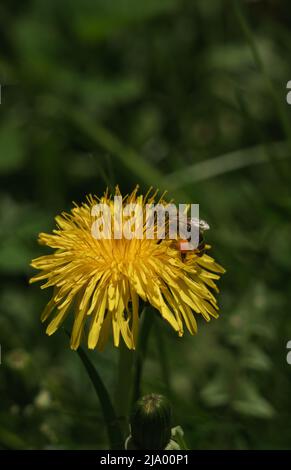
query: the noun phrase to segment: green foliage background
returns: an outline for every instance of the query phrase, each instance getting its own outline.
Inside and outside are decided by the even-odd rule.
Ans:
[[[198,336],[178,339],[166,324],[155,318],[144,369],[143,392],[163,392],[171,398],[175,412],[175,423],[183,426],[190,449],[264,449],[291,448],[291,369],[286,360],[286,342],[291,339],[290,168],[291,144],[291,109],[286,102],[286,84],[291,78],[291,10],[287,1],[177,0],[49,0],[21,2],[2,0],[0,7],[0,81],[2,85],[2,101],[0,107],[0,334],[2,361],[0,368],[0,449],[105,448],[107,444],[102,415],[91,385],[76,354],[69,350],[67,337],[61,332],[48,339],[38,318],[50,294],[28,286],[30,260],[44,252],[36,244],[37,232],[52,230],[54,216],[62,210],[69,210],[73,200],[81,202],[87,193],[100,193],[118,183],[124,193],[139,183],[143,191],[151,185],[167,190],[179,202],[199,202],[201,215],[211,224],[208,240],[213,246],[213,255],[228,271],[220,282],[221,318],[208,325],[201,320]],[[95,352],[90,355],[109,388],[113,387],[117,353],[109,344],[104,354]]]

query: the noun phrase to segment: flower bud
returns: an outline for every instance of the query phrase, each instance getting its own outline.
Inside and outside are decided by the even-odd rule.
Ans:
[[[171,438],[171,429],[172,411],[170,403],[164,396],[156,394],[151,394],[145,396],[138,400],[133,409],[131,416],[131,436],[133,443],[138,449],[147,450],[162,450],[167,446]]]

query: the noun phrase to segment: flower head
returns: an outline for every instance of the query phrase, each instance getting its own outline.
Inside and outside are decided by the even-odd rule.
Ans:
[[[110,209],[110,220],[116,219],[113,210],[114,200],[107,192],[100,199],[90,195],[81,206],[76,205],[69,213],[64,213],[56,217],[57,228],[50,234],[40,233],[39,243],[54,249],[54,253],[34,259],[31,265],[42,272],[29,282],[46,281],[42,288],[53,287],[53,296],[41,316],[43,323],[50,319],[46,332],[51,336],[64,321],[69,312],[74,311],[74,320],[71,336],[71,348],[76,350],[85,334],[85,325],[88,324],[88,347],[102,349],[112,332],[114,345],[118,348],[121,336],[128,348],[132,350],[136,347],[139,323],[140,301],[151,304],[179,335],[183,336],[184,324],[192,335],[198,331],[195,314],[200,314],[208,321],[219,314],[216,299],[211,290],[218,292],[215,282],[225,270],[203,251],[195,250],[182,254],[176,240],[168,239],[161,240],[156,237],[149,239],[145,237],[128,239],[123,235],[119,238],[97,238],[93,236],[92,228],[96,220],[94,209],[97,203],[107,205]],[[153,204],[157,194],[138,195],[138,187],[131,194],[122,199],[122,205],[133,204],[139,206],[144,214],[146,204]],[[161,205],[166,204],[162,197],[158,200]],[[114,196],[121,196],[117,187]]]

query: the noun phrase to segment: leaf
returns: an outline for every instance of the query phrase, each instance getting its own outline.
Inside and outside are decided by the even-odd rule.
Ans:
[[[178,444],[181,450],[189,450],[189,448],[186,443],[184,437],[184,432],[181,426],[177,426],[173,428],[172,429],[172,439],[174,439]]]
[[[97,395],[100,401],[109,439],[110,445],[110,450],[120,450],[124,449],[124,440],[118,421],[110,396],[99,374],[94,366],[83,349],[79,348],[77,352],[91,380]]]
[[[23,450],[27,448],[27,443],[22,440],[17,434],[1,427],[0,428],[0,447],[4,447],[5,449],[12,450]]]
[[[110,79],[100,78],[85,81],[83,77],[80,88],[79,86],[79,91],[81,98],[85,104],[85,106],[89,106],[93,109],[94,106],[105,106],[109,107],[127,102],[127,101],[135,99],[141,94],[143,87],[142,82],[134,78],[129,77],[116,79]]]
[[[72,23],[75,30],[81,39],[88,41],[93,41],[104,38],[109,35],[113,34],[126,26],[158,15],[174,9],[177,3],[176,0],[149,0],[137,3],[136,0],[119,0],[118,2],[114,0],[101,0],[94,2],[87,0],[82,5],[81,11],[77,2],[72,13],[73,20]],[[72,12],[72,6],[70,2],[70,9]]]
[[[241,382],[238,393],[239,397],[233,401],[231,405],[234,410],[243,415],[251,416],[257,418],[269,419],[273,417],[275,412],[273,408],[269,402],[263,397],[260,394],[253,383],[252,383],[245,380]]]
[[[222,406],[228,403],[229,399],[229,395],[227,389],[226,377],[223,374],[218,375],[203,388],[201,392],[202,399],[206,402],[207,405],[215,407],[216,406]]]
[[[268,356],[259,348],[255,346],[251,346],[253,347],[249,347],[245,354],[245,355],[242,360],[242,365],[246,367],[247,368],[254,370],[266,371],[270,370],[271,366],[271,362]]]

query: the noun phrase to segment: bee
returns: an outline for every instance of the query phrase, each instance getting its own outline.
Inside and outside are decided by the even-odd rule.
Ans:
[[[209,224],[204,220],[196,218],[187,218],[187,232],[190,232],[192,228],[199,228],[199,242],[197,248],[193,249],[184,249],[183,244],[190,241],[190,236],[186,239],[177,239],[177,247],[181,254],[183,260],[188,252],[194,252],[197,256],[201,257],[205,252],[205,245],[204,232],[210,229]]]

